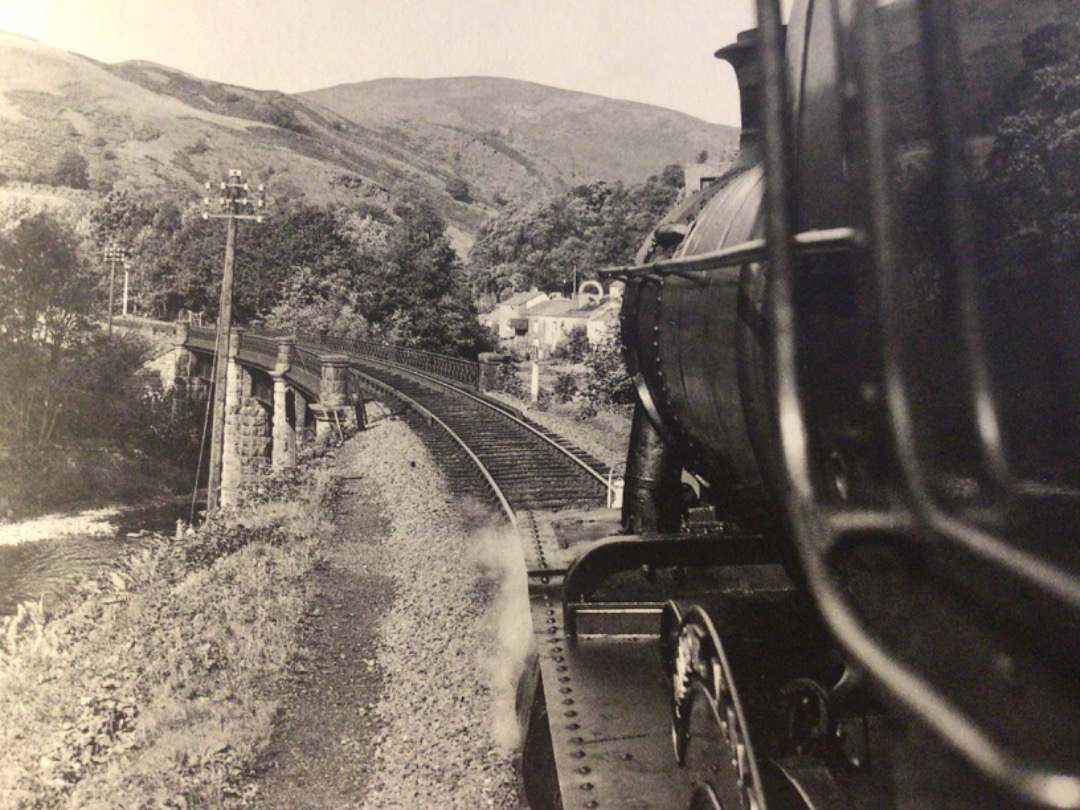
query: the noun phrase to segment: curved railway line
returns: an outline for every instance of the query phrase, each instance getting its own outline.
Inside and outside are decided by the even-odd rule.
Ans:
[[[454,493],[495,500],[515,526],[520,512],[604,505],[609,469],[602,462],[561,437],[532,422],[511,407],[424,373],[353,357],[351,373],[358,387],[373,393],[380,391],[409,406],[410,420],[448,476]]]

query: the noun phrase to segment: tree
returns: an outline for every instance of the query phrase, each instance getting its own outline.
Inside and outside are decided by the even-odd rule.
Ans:
[[[48,179],[49,183],[56,186],[64,186],[76,189],[89,189],[88,160],[76,151],[68,151],[62,154]]]
[[[1067,272],[1074,272],[1080,260],[1080,196],[1076,192],[1076,179],[1080,164],[1080,25],[1047,25],[1025,40],[1025,69],[1018,82],[1016,109],[998,127],[986,167],[986,196],[998,206],[1001,220],[1015,239],[1027,234],[1048,251],[1048,260]]]
[[[558,359],[565,359],[572,363],[583,363],[589,352],[590,346],[586,326],[578,325],[571,329],[565,340],[559,344],[553,354]]]
[[[586,418],[594,415],[598,410],[607,409],[617,406],[629,405],[634,402],[634,388],[633,383],[626,370],[622,349],[617,331],[613,330],[604,339],[593,345],[586,355],[584,362],[588,369],[584,385],[580,389],[581,404],[579,410],[581,416]]]
[[[78,240],[74,232],[46,211],[26,217],[8,234],[0,236],[0,339],[10,347],[36,343],[60,350],[75,345],[87,330],[96,280],[79,255]]]
[[[81,372],[74,360],[75,350],[89,338],[91,327],[89,317],[97,281],[80,258],[75,234],[47,213],[38,213],[20,221],[9,233],[0,235],[0,377],[8,382],[0,390],[1,428],[17,443],[45,444],[50,440],[70,387]]]
[[[1024,68],[1017,80],[1009,112],[996,129],[984,170],[978,178],[978,202],[975,220],[980,299],[988,349],[993,358],[997,401],[1018,476],[1043,481],[1055,479],[1076,483],[1076,462],[1080,441],[1068,431],[1057,431],[1057,425],[1074,422],[1080,414],[1080,343],[1076,327],[1080,322],[1080,196],[1077,192],[1077,178],[1080,174],[1080,23],[1044,25],[1024,41]]]
[[[359,253],[346,224],[329,209],[302,204],[275,212],[262,224],[242,223],[236,246],[236,279],[234,315],[239,322],[265,317],[280,303],[294,273],[306,268],[317,276],[351,277],[358,273]],[[146,282],[149,288],[146,303],[161,316],[174,318],[181,309],[216,313],[225,244],[225,225],[223,220],[204,221],[200,218],[192,218],[185,222],[149,255],[143,257]]]
[[[681,170],[678,166],[666,168],[661,176],[651,178],[645,183],[626,187],[619,183],[596,182],[578,186],[553,198],[523,202],[511,207],[484,225],[470,255],[469,273],[476,292],[490,295],[507,289],[524,290],[534,286],[546,292],[558,291],[577,269],[580,279],[592,278],[599,267],[629,263],[651,230],[672,205],[682,185]],[[675,183],[675,169],[680,178]]]
[[[154,225],[159,209],[148,202],[125,191],[111,191],[99,205],[90,212],[89,221],[92,235],[100,248],[115,242],[128,247],[134,244],[143,230]],[[174,210],[176,204],[171,204]]]
[[[399,219],[390,232],[385,250],[371,277],[371,294],[366,312],[376,336],[387,342],[433,351],[469,356],[492,348],[489,333],[479,324],[461,263],[445,235],[445,224],[429,201],[414,198],[401,204],[394,210]]]
[[[659,178],[659,183],[681,190],[685,185],[685,171],[682,165],[676,164],[670,164],[665,166]]]

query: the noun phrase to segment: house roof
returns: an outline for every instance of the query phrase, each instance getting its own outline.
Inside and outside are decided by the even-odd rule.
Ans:
[[[516,293],[503,301],[499,302],[499,306],[508,306],[513,307],[523,305],[539,297],[548,297],[545,293],[538,291],[540,290],[533,290]]]
[[[620,307],[620,301],[608,300],[589,304],[576,310],[571,313],[571,317],[580,317],[586,320],[594,320],[606,318],[616,314]]]
[[[543,302],[529,308],[528,313],[528,317],[565,317],[570,316],[570,313],[577,308],[577,302],[569,299],[556,299]]]

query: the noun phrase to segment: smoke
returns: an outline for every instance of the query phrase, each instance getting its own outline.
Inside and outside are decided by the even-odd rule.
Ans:
[[[521,734],[515,707],[517,685],[534,644],[528,592],[527,574],[518,537],[515,530],[506,526],[487,525],[475,531],[471,539],[477,566],[493,588],[495,593],[488,609],[488,640],[481,665],[486,674],[493,699],[491,714],[491,733],[496,744],[507,751],[520,748]]]

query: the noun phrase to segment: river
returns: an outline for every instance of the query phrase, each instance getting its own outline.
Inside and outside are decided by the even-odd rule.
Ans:
[[[190,512],[190,501],[177,500],[145,506],[113,507],[54,515],[0,525],[0,616],[14,614],[19,602],[44,598],[47,604],[83,577],[111,563],[126,549],[139,545],[139,538],[131,536],[143,530],[173,535],[177,519],[187,519]]]

